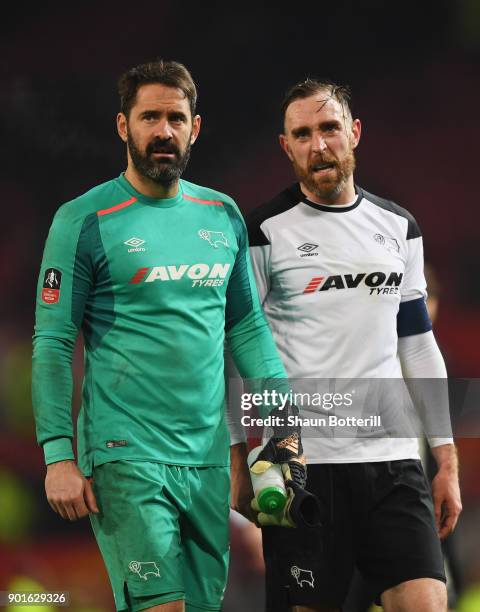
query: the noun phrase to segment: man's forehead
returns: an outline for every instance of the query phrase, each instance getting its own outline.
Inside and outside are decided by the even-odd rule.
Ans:
[[[186,96],[182,90],[178,88],[155,83],[156,84],[151,84],[143,85],[138,89],[135,102],[135,107],[143,108],[148,107],[172,106],[181,109],[188,109],[189,105]]]
[[[340,103],[326,92],[320,92],[309,97],[295,100],[289,105],[286,111],[285,118],[286,124],[291,125],[299,123],[315,123],[326,120],[342,120],[344,114],[343,109]]]

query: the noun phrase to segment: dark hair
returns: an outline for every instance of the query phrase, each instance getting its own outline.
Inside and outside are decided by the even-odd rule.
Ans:
[[[352,115],[350,106],[351,100],[351,93],[349,87],[336,84],[327,80],[320,80],[308,78],[292,86],[286,93],[281,107],[282,117],[282,122],[284,122],[287,108],[292,102],[298,99],[303,99],[319,93],[326,93],[328,97],[337,100],[342,107],[344,114],[350,118]]]
[[[132,68],[123,74],[118,81],[118,93],[120,97],[120,110],[128,117],[130,112],[135,103],[138,89],[143,85],[156,83],[180,89],[188,100],[192,116],[193,117],[195,113],[197,98],[197,92],[196,87],[191,75],[185,66],[178,62],[160,59],[142,64]]]

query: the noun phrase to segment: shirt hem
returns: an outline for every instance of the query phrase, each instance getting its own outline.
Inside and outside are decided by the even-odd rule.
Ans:
[[[202,468],[215,467],[230,467],[230,461],[215,461],[201,462],[199,461],[191,462],[179,460],[172,458],[160,457],[153,457],[149,455],[129,454],[120,454],[107,457],[104,456],[100,458],[94,452],[93,457],[93,468],[107,463],[122,460],[129,461],[141,461],[157,463],[182,467]]]
[[[407,460],[409,459],[418,460],[422,459],[418,453],[406,453],[400,454],[371,457],[367,456],[363,457],[349,457],[341,459],[339,458],[326,459],[318,460],[314,458],[312,459],[307,456],[307,466],[310,464],[336,464],[359,463],[381,462],[388,461]]]

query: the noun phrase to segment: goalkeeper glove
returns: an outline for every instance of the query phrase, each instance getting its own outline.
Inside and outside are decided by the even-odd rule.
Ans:
[[[257,457],[256,461],[251,465],[250,470],[255,474],[262,474],[274,464],[280,464],[285,482],[288,498],[284,508],[279,512],[272,514],[268,514],[261,512],[256,499],[252,500],[251,505],[253,510],[259,513],[257,519],[259,524],[263,526],[275,525],[286,527],[314,527],[321,524],[321,510],[319,502],[315,496],[305,490],[307,475],[301,437],[301,429],[299,425],[290,425],[288,416],[296,416],[300,413],[298,407],[289,403],[283,410],[276,408],[269,414],[275,418],[274,422],[281,424],[285,423],[289,425],[276,425],[273,429],[273,435],[269,440]]]
[[[298,407],[292,404],[289,404],[283,409],[276,408],[269,413],[274,418],[274,422],[278,424],[273,427],[273,434],[272,436],[259,454],[255,463],[260,462],[283,464],[287,464],[292,461],[296,460],[296,462],[302,461],[303,451],[300,425],[288,425],[289,417],[296,417],[299,413]],[[305,475],[305,483],[301,486],[305,486],[306,480],[306,473]]]

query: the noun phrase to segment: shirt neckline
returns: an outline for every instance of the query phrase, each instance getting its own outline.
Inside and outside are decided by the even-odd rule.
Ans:
[[[182,181],[179,180],[178,192],[173,198],[157,198],[145,195],[135,189],[125,176],[124,171],[119,175],[118,180],[122,187],[131,195],[135,197],[138,201],[148,205],[164,208],[169,208],[177,205],[183,202],[183,188]]]
[[[340,206],[319,204],[312,201],[308,199],[308,198],[302,191],[299,183],[295,183],[295,189],[299,198],[301,202],[319,211],[334,213],[344,213],[349,212],[355,209],[360,203],[363,198],[363,193],[360,187],[355,184],[355,192],[357,193],[357,197],[353,203],[349,206]]]

